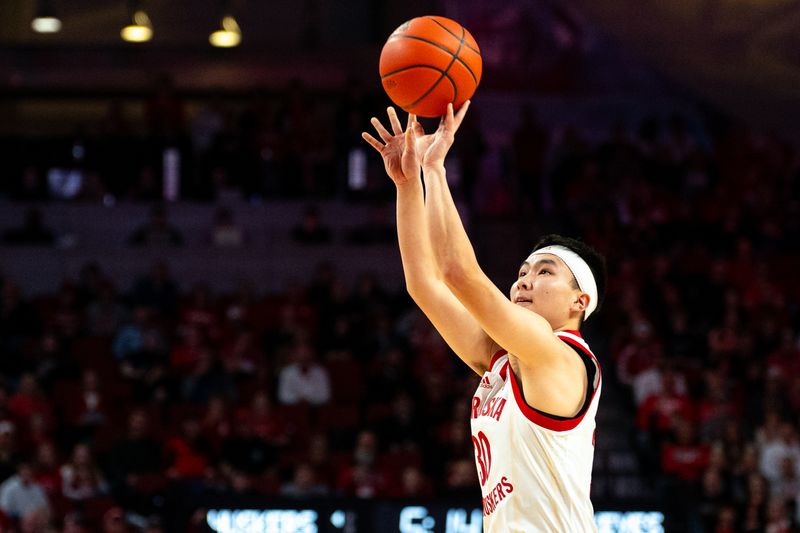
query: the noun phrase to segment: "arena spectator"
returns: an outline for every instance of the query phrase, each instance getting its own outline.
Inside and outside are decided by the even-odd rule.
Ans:
[[[783,422],[780,426],[778,434],[767,440],[762,445],[760,459],[760,472],[771,483],[776,483],[782,478],[781,474],[784,467],[785,460],[788,459],[795,468],[800,468],[800,440],[798,437],[796,429],[788,422]]]
[[[225,398],[220,396],[211,396],[206,406],[205,411],[200,422],[201,430],[210,447],[214,456],[218,457],[224,440],[231,434],[232,428],[232,423],[227,402]]]
[[[121,373],[129,379],[144,383],[151,374],[147,374],[149,370],[162,366],[166,361],[166,352],[168,347],[160,326],[149,307],[139,306],[134,309],[132,320],[118,331],[113,341],[113,352],[120,365]]]
[[[447,472],[443,494],[453,497],[465,496],[472,497],[478,494],[476,482],[478,481],[477,474],[473,462],[467,459],[459,459],[450,462],[447,467]]]
[[[430,481],[427,477],[417,465],[408,465],[403,468],[401,474],[401,481],[396,496],[406,498],[430,498],[433,494],[433,490]]]
[[[80,443],[74,446],[71,458],[61,467],[62,493],[65,498],[75,501],[81,501],[98,497],[107,493],[109,489],[103,474],[95,462],[92,451],[88,444]]]
[[[329,487],[322,484],[317,481],[314,469],[307,463],[300,463],[295,468],[290,482],[283,485],[280,492],[282,496],[297,498],[321,497],[329,494]]]
[[[296,341],[292,348],[290,356],[290,363],[280,370],[278,381],[278,400],[284,405],[293,405],[299,402],[306,402],[312,405],[320,405],[329,402],[331,395],[329,375],[325,367],[315,361],[313,349],[306,341]]]
[[[771,482],[771,493],[772,497],[783,501],[785,505],[794,504],[795,499],[800,495],[800,473],[798,473],[798,468],[792,457],[787,455],[783,457],[780,466],[779,477]]]
[[[129,533],[130,529],[128,527],[124,510],[118,506],[114,506],[106,511],[103,515],[102,522],[102,533]]]
[[[166,475],[171,479],[197,484],[207,476],[211,467],[211,452],[210,445],[202,433],[200,422],[192,415],[188,415],[180,422],[178,431],[167,439],[164,448],[164,455],[167,465]]]
[[[164,467],[161,446],[158,440],[151,435],[149,418],[145,410],[137,409],[129,414],[126,434],[114,442],[104,462],[106,471],[109,475],[109,481],[116,496],[126,504],[142,505],[142,501],[146,499],[145,495],[164,484],[162,478]]]
[[[30,373],[26,373],[21,376],[17,390],[10,398],[8,402],[8,408],[13,417],[21,423],[26,423],[30,425],[31,419],[37,414],[43,417],[45,424],[50,425],[53,417],[53,409],[45,394],[41,389],[36,377]]]
[[[262,349],[258,346],[257,339],[255,332],[248,328],[241,328],[225,343],[221,350],[221,358],[225,369],[229,373],[240,376],[250,376],[263,369],[265,365],[265,356]]]
[[[220,207],[215,211],[213,226],[211,232],[211,244],[218,248],[239,248],[246,244],[247,241],[244,230],[241,226],[235,223],[232,210],[225,207]]]
[[[75,426],[90,431],[94,428],[106,424],[114,413],[111,397],[107,386],[102,385],[96,371],[88,367],[82,374],[80,387],[76,395],[66,398],[63,408],[66,419]]]
[[[8,479],[16,470],[16,464],[18,460],[18,450],[16,442],[16,427],[12,421],[5,419],[0,422],[0,479]]]
[[[56,531],[51,524],[51,515],[50,510],[44,507],[40,507],[23,515],[20,521],[19,526],[20,533],[55,533]]]
[[[705,467],[709,465],[710,455],[709,446],[698,441],[694,427],[690,421],[680,420],[675,423],[676,435],[675,441],[665,443],[662,450],[662,468],[664,472],[670,474],[682,482],[688,482],[692,485],[699,480]]]
[[[218,354],[212,346],[206,344],[199,347],[198,358],[191,368],[190,372],[183,377],[181,394],[184,400],[192,404],[201,405],[206,404],[212,396],[220,396],[231,399],[236,397],[236,389],[232,376],[225,371]]]
[[[260,390],[253,395],[249,408],[240,410],[238,415],[240,422],[251,427],[255,436],[274,446],[281,446],[287,444],[290,432],[291,420],[287,420],[285,415],[274,404],[267,391]]]
[[[42,488],[45,492],[49,501],[54,507],[58,507],[62,493],[62,479],[57,448],[53,442],[47,441],[42,443],[37,447],[34,465],[35,476],[35,480]]]
[[[22,460],[17,467],[17,473],[4,481],[0,486],[0,509],[9,517],[14,520],[21,520],[32,513],[43,510],[49,513],[50,505],[45,491],[35,480],[33,466],[26,460]]]
[[[388,490],[388,480],[382,470],[378,468],[377,462],[379,450],[377,437],[373,431],[363,430],[358,433],[350,462],[342,466],[338,475],[336,487],[341,493],[359,498],[373,498],[386,495]]]
[[[63,527],[59,533],[89,533],[86,519],[80,512],[72,511],[65,514],[63,521]]]

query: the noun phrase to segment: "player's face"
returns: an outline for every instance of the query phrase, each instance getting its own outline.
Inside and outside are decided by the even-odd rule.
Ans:
[[[575,288],[573,274],[566,265],[559,257],[549,254],[536,255],[533,263],[523,262],[518,272],[518,278],[511,287],[510,298],[513,303],[533,311],[547,319],[555,327],[560,327],[569,319],[571,310],[581,291]]]

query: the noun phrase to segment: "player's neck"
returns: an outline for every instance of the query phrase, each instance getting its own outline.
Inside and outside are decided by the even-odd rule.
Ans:
[[[561,324],[557,327],[553,327],[554,332],[558,331],[579,332],[580,328],[580,320],[576,318],[577,319],[571,319],[566,321],[565,323]]]

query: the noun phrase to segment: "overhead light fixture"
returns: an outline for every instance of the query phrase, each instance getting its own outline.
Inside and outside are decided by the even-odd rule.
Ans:
[[[136,43],[145,42],[151,40],[153,35],[153,28],[149,17],[145,11],[141,6],[140,2],[132,2],[132,14],[130,22],[121,30],[120,34],[123,40]]]
[[[56,33],[61,30],[62,25],[61,21],[56,15],[50,0],[39,0],[37,3],[36,17],[32,20],[31,26],[34,31],[38,33]]]
[[[238,46],[241,41],[241,30],[235,18],[231,15],[226,15],[222,17],[220,28],[209,35],[209,41],[214,47],[229,48]]]

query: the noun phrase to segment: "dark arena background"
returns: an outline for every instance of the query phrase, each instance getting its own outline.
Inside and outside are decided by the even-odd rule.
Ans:
[[[800,283],[800,151],[800,4],[794,0],[679,0],[668,2],[525,0],[229,0],[0,0],[0,532],[293,533],[331,532],[476,533],[482,530],[482,503],[469,428],[469,402],[479,379],[454,356],[405,292],[394,222],[394,190],[378,156],[359,136],[389,103],[378,78],[379,51],[393,29],[414,16],[438,14],[461,22],[481,46],[484,77],[449,157],[448,177],[483,270],[506,292],[538,236],[555,231],[584,239],[608,257],[610,277],[606,305],[584,328],[606,378],[597,423],[592,495],[599,532],[796,533],[800,519]]]

